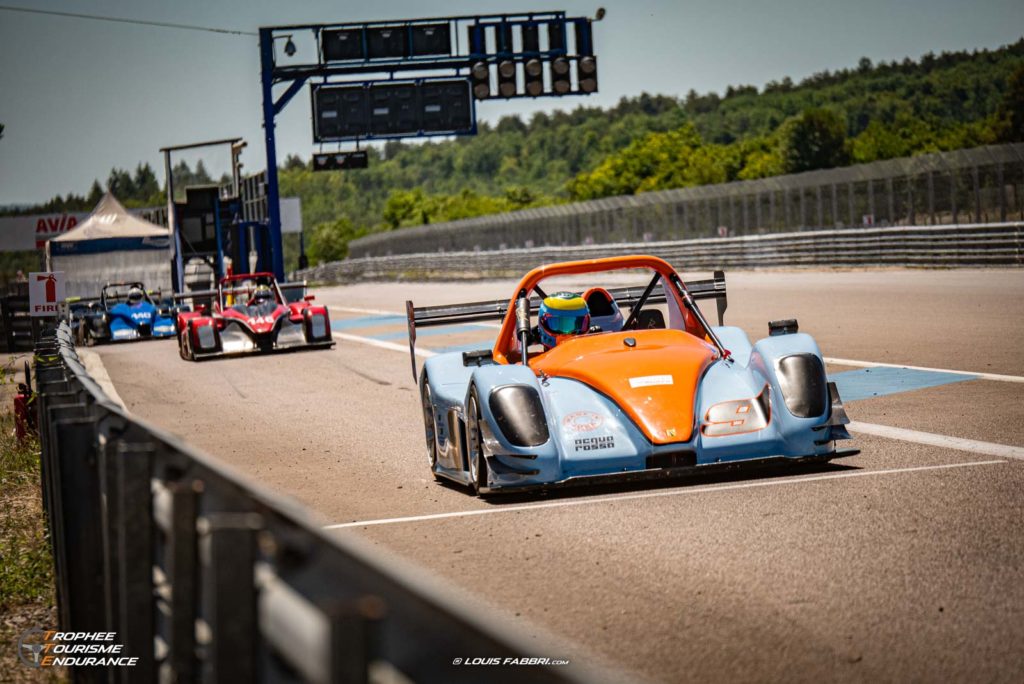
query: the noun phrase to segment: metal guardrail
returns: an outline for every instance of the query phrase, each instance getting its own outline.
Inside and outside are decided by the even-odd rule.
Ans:
[[[1024,222],[1015,223],[838,230],[708,239],[482,251],[436,252],[353,259],[325,264],[297,272],[297,277],[318,282],[345,282],[362,279],[443,279],[448,278],[517,276],[541,264],[572,260],[641,253],[662,257],[681,270],[701,270],[782,267],[851,267],[884,266],[950,268],[955,267],[1011,267],[1024,265]]]
[[[126,655],[140,658],[135,667],[112,669],[90,668],[73,671],[75,682],[291,682],[444,682],[583,681],[578,667],[456,667],[455,657],[515,657],[535,654],[538,646],[466,607],[452,590],[354,540],[327,536],[303,509],[251,482],[174,437],[131,416],[111,402],[85,371],[74,349],[69,328],[64,323],[38,344],[35,364],[42,457],[43,492],[56,569],[60,630],[76,632],[116,632]]]
[[[350,242],[351,258],[444,251],[481,250],[694,239],[721,236],[759,235],[811,229],[844,229],[857,232],[873,227],[991,223],[1024,220],[1024,142],[958,150],[760,179],[641,193],[523,210],[372,234]]]

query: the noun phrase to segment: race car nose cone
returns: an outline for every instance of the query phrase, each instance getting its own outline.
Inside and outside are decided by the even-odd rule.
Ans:
[[[635,338],[630,337],[626,337],[623,341],[624,345],[628,347],[633,348],[636,346],[636,342]]]

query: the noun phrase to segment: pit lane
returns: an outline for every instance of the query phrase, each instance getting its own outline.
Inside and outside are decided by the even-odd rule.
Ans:
[[[316,509],[338,534],[358,534],[464,586],[472,600],[501,610],[508,620],[545,626],[580,645],[576,653],[536,653],[578,661],[593,657],[646,678],[663,681],[707,679],[931,679],[1020,681],[1024,668],[1024,534],[1021,530],[1024,463],[1016,458],[855,433],[862,455],[829,466],[721,476],[654,486],[607,487],[491,502],[472,498],[458,487],[434,483],[427,471],[416,388],[412,380],[401,312],[407,297],[422,305],[508,296],[512,283],[363,284],[317,291],[318,301],[328,303],[340,342],[336,350],[188,364],[169,341],[97,348],[127,408],[180,435]],[[990,444],[1024,448],[1024,384],[975,374],[1024,376],[1024,273],[1017,271],[868,271],[862,272],[728,273],[729,305],[726,322],[763,337],[768,319],[796,317],[830,358],[962,371],[925,380],[919,375],[861,378],[862,395],[846,404],[853,421]],[[494,333],[493,326],[461,326],[419,338],[422,352],[483,346]],[[830,376],[864,372],[862,367],[829,363]]]

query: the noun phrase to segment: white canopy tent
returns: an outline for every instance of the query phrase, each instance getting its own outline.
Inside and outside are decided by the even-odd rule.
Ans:
[[[74,229],[49,241],[45,247],[48,270],[65,272],[67,296],[96,296],[105,283],[119,281],[142,281],[147,288],[170,292],[170,235],[168,230],[130,213],[109,191],[104,195],[91,214]]]

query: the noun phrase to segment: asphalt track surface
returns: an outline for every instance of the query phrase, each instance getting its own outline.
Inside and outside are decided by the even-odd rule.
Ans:
[[[610,669],[614,677],[666,681],[960,681],[1019,682],[1024,680],[1024,382],[1024,318],[1024,271],[729,272],[729,322],[760,338],[769,319],[796,317],[829,358],[871,363],[866,366],[828,364],[860,398],[847,403],[861,455],[820,468],[795,467],[657,486],[607,487],[553,495],[481,501],[459,487],[435,483],[428,472],[418,399],[400,318],[407,297],[422,305],[510,296],[510,282],[367,284],[320,289],[317,300],[329,305],[340,342],[335,350],[195,363],[180,361],[174,342],[153,342],[98,348],[107,371],[129,410],[190,440],[238,469],[311,506],[342,535],[356,535],[464,588],[467,599],[529,629],[535,625],[567,640],[557,651],[538,637],[534,654]],[[419,338],[422,349],[461,348],[490,339],[495,330],[477,326]],[[959,371],[967,375],[908,372],[920,387],[873,367],[874,362]]]

